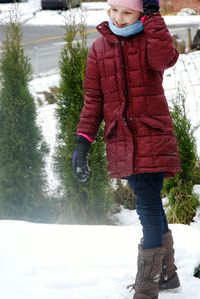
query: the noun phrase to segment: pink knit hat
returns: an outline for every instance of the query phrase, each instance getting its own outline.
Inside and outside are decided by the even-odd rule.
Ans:
[[[115,5],[124,7],[138,11],[143,12],[143,1],[141,0],[108,0],[107,3],[112,6],[112,5],[114,6]]]

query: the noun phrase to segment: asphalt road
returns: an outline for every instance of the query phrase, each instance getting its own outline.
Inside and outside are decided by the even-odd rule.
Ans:
[[[32,46],[36,44],[39,45],[41,45],[45,43],[48,43],[48,39],[53,39],[58,40],[63,38],[64,32],[64,28],[57,26],[38,26],[22,25],[23,38],[25,45],[28,45]],[[2,42],[5,38],[4,29],[2,25],[0,27],[0,40],[1,44]]]
[[[37,26],[23,25],[22,28],[24,48],[25,46],[25,52],[29,57],[32,64],[34,73],[37,75],[42,75],[51,71],[58,68],[61,50],[64,44],[64,38],[65,28],[61,26]],[[88,35],[88,46],[90,46],[93,40],[97,37],[98,33],[96,31],[94,27],[87,27]],[[2,44],[3,40],[5,39],[4,28],[0,25],[0,43]]]
[[[53,70],[57,70],[58,68],[61,50],[64,44],[64,35],[65,31],[64,27],[60,26],[38,26],[22,25],[23,39],[26,54],[30,57],[30,60],[32,64],[34,73],[37,75],[42,75],[47,73]],[[90,46],[98,34],[93,26],[87,28],[89,34],[88,37],[88,46]],[[176,33],[187,42],[188,40],[188,34],[187,29],[183,30],[177,29],[170,29],[170,33]],[[0,44],[5,39],[4,30],[2,26],[0,26]],[[197,28],[192,30],[192,40],[193,38]]]

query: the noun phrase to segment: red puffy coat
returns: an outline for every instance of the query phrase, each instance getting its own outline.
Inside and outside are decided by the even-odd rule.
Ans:
[[[173,45],[171,37],[162,17],[159,15],[147,19],[144,23],[144,31],[132,37],[126,38],[120,38],[114,35],[110,30],[107,22],[104,22],[97,27],[98,31],[103,35],[93,43],[88,56],[84,85],[85,91],[85,95],[84,106],[81,113],[77,129],[77,134],[83,133],[95,139],[100,124],[104,119],[105,123],[104,137],[106,144],[106,149],[108,164],[108,170],[111,176],[117,178],[122,178],[136,173],[153,172],[165,172],[166,176],[174,175],[180,168],[180,162],[177,150],[177,142],[173,132],[171,117],[169,111],[162,84],[164,70],[174,65],[178,58],[178,54]]]

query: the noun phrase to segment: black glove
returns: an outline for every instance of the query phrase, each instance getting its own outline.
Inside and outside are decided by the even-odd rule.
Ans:
[[[144,15],[150,16],[148,15],[154,14],[158,12],[159,12],[160,7],[159,6],[159,0],[143,0],[143,11]]]
[[[72,158],[72,166],[74,174],[74,175],[78,181],[82,183],[86,183],[88,181],[89,177],[88,155],[88,154],[91,142],[82,136],[77,136],[76,138],[77,142],[77,146],[73,153]]]

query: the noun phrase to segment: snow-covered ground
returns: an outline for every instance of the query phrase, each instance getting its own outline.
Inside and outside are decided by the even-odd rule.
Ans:
[[[200,125],[200,62],[199,64],[200,58],[200,51],[190,53],[186,54],[180,54],[178,61],[175,66],[166,70],[164,74],[164,84],[165,93],[170,105],[171,98],[174,98],[177,93],[179,88],[182,90],[185,95],[186,112],[192,123],[195,127]],[[200,127],[196,130],[195,135],[197,143],[198,154],[200,155]]]
[[[135,211],[122,209],[121,213],[115,215],[119,225],[115,226],[81,226],[36,224],[17,221],[0,221],[0,234],[1,238],[0,253],[0,298],[6,299],[131,299],[134,294],[127,291],[126,286],[133,282],[136,273],[137,245],[141,236],[141,228]],[[176,262],[182,286],[180,293],[161,293],[158,299],[200,299],[200,280],[193,276],[194,270],[200,263],[200,209],[198,209],[192,225],[180,225],[176,224],[170,225],[174,236],[176,255]],[[195,125],[199,123],[200,119],[199,101],[200,97],[200,51],[186,55],[181,55],[175,67],[166,71],[164,82],[165,91],[169,99],[175,94],[179,80],[184,86],[187,93],[187,98],[186,102],[189,115]],[[54,150],[56,129],[55,106],[46,104],[38,109],[39,113],[38,118],[51,151],[47,162],[50,182],[54,187],[55,180],[52,170],[52,155]],[[20,3],[20,7],[23,21],[29,24],[61,24],[62,14],[54,11],[40,11],[40,0],[31,0],[24,3]],[[41,78],[36,78],[30,82],[30,90],[36,97],[41,92],[59,84],[59,75],[54,74]],[[87,22],[94,25],[106,17],[105,3],[87,3],[82,6],[93,8],[88,13],[89,17]],[[0,4],[0,21],[4,22],[11,6],[10,4]],[[200,142],[199,131],[197,131],[198,150],[200,153]],[[195,192],[200,193],[199,187],[196,186]],[[38,11],[34,16],[34,11]]]
[[[2,299],[101,299],[130,299],[134,296],[125,287],[133,282],[136,274],[137,252],[137,245],[141,236],[141,231],[135,211],[122,210],[121,214],[116,216],[123,222],[117,226],[91,226],[38,224],[16,221],[0,221],[0,233],[1,237],[0,254],[0,293]],[[176,224],[170,225],[174,236],[176,255],[176,263],[182,286],[180,293],[161,292],[158,299],[200,299],[200,279],[193,277],[194,270],[200,263],[200,217],[194,224],[189,226]]]

